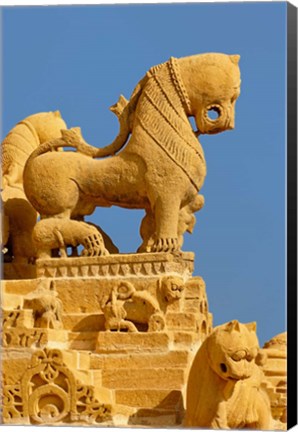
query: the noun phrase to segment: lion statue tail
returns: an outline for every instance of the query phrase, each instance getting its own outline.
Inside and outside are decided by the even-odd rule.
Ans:
[[[133,92],[129,101],[121,94],[116,104],[112,105],[110,109],[117,117],[120,125],[120,129],[118,134],[114,141],[109,145],[103,148],[97,149],[96,155],[94,157],[100,158],[114,155],[122,149],[126,143],[130,134],[131,134],[133,128],[134,114],[141,94],[147,82],[151,75],[148,72],[138,83]]]
[[[103,158],[108,156],[112,156],[119,152],[125,145],[132,130],[133,126],[134,114],[141,94],[145,85],[150,77],[150,74],[146,74],[137,85],[132,94],[130,100],[128,100],[121,94],[117,102],[109,108],[117,117],[120,125],[120,129],[118,135],[112,143],[102,148],[98,148],[91,145],[86,142],[83,137],[79,127],[61,130],[61,138],[41,144],[37,149],[32,152],[27,161],[27,163],[34,158],[47,152],[56,150],[62,147],[72,147],[77,149],[77,151],[93,158]]]

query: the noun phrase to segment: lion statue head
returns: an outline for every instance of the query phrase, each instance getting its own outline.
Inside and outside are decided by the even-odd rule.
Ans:
[[[242,324],[235,320],[217,328],[208,339],[207,344],[207,351],[211,367],[216,374],[221,378],[225,380],[236,380],[249,378],[254,373],[255,367],[255,361],[259,350],[259,346],[256,331],[256,323]]]
[[[260,354],[260,350],[256,332],[256,322],[244,324],[234,320],[215,328],[211,335],[206,339],[195,356],[189,375],[187,390],[187,401],[185,421],[185,425],[189,427],[209,427],[219,429],[234,429],[249,428],[266,430],[270,428],[271,420],[270,402],[266,393],[261,387],[263,378],[263,373],[259,365],[263,360]]]

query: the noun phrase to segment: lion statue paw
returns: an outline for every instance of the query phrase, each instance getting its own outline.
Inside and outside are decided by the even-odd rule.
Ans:
[[[152,252],[175,252],[179,250],[178,238],[158,238],[154,243],[151,249]]]
[[[82,256],[100,256],[109,255],[109,253],[106,249],[101,235],[97,234],[91,234],[84,238],[83,242],[82,242],[84,246],[84,250],[82,252]]]

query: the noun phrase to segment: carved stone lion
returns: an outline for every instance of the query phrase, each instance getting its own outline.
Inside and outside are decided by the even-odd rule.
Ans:
[[[111,145],[101,149],[88,145],[76,130],[64,132],[63,139],[47,143],[32,153],[26,165],[24,173],[24,183],[26,195],[31,203],[42,216],[46,217],[50,216],[71,219],[76,219],[92,213],[97,206],[108,206],[116,205],[124,208],[143,209],[154,214],[155,224],[154,243],[151,248],[152,252],[179,250],[178,232],[179,216],[180,211],[194,201],[204,182],[206,174],[206,166],[203,150],[197,138],[199,134],[213,134],[234,128],[234,110],[240,87],[239,56],[211,53],[191,56],[179,59],[173,58],[163,64],[151,68],[135,89],[129,101],[122,96],[112,110],[119,117],[120,127],[119,135]],[[63,146],[75,147],[78,152],[50,152],[54,149]],[[198,131],[193,130],[188,118],[194,116]],[[213,120],[209,114],[214,110],[218,117]],[[107,157],[101,160],[93,160],[98,157]]]
[[[184,424],[188,427],[196,427],[220,429],[240,429],[245,428],[265,430],[270,429],[271,423],[271,415],[270,404],[267,394],[261,387],[263,374],[259,365],[263,361],[259,348],[256,332],[256,323],[242,324],[235,320],[215,328],[213,332],[204,342],[195,357],[188,377],[186,412]]]
[[[26,118],[17,124],[8,134],[4,139],[1,145],[2,177],[1,196],[5,216],[2,240],[2,249],[5,248],[11,260],[18,261],[26,261],[35,256],[35,251],[31,239],[32,231],[37,219],[37,212],[28,201],[23,189],[23,172],[25,164],[30,154],[40,145],[50,140],[61,137],[61,129],[65,129],[66,125],[59,112],[60,111],[52,112],[37,113]]]

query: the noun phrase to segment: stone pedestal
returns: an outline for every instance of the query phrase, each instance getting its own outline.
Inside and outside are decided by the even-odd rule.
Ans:
[[[212,328],[212,318],[208,310],[204,281],[199,277],[192,277],[194,254],[145,253],[86,258],[55,258],[37,261],[35,266],[31,266],[26,279],[20,279],[10,263],[4,273],[10,277],[2,283],[3,299],[3,387],[4,400],[3,424],[86,424],[118,425],[176,426],[181,424],[185,407],[185,390],[188,371],[194,354]]]

